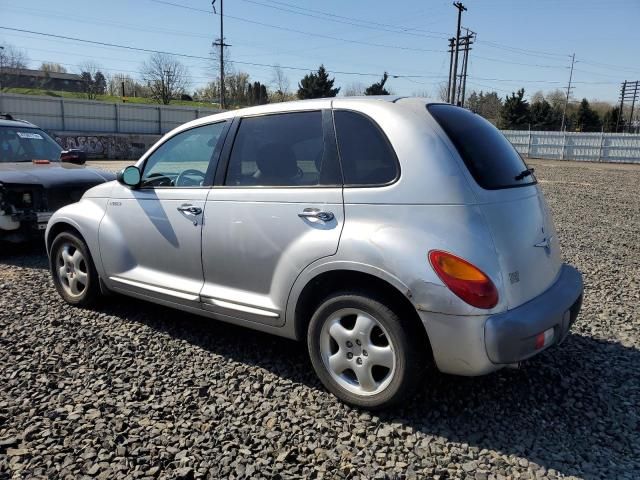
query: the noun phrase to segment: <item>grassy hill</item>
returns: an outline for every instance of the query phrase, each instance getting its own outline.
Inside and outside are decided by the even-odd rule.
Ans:
[[[56,97],[60,98],[81,99],[87,100],[86,94],[79,92],[56,91],[50,90],[31,88],[19,88],[7,88],[3,89],[4,92],[28,95],[35,95]],[[170,105],[177,106],[205,107],[210,108],[218,108],[219,104],[215,103],[192,101],[172,100]],[[133,97],[126,97],[126,103],[149,104],[158,105],[158,102],[151,98]],[[104,95],[99,95],[93,100],[111,103],[123,103],[122,97],[118,96]]]

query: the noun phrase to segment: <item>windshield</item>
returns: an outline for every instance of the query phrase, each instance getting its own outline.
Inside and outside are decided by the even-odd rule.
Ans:
[[[0,126],[0,162],[4,163],[9,162],[30,162],[34,160],[40,160],[59,161],[60,155],[62,148],[48,135],[42,130],[33,128],[9,127]]]

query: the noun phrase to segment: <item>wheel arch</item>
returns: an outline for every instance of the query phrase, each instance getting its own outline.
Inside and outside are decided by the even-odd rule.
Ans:
[[[87,246],[89,248],[85,238],[80,229],[78,225],[71,222],[67,220],[60,220],[49,227],[45,239],[47,252],[50,254],[51,245],[56,237],[61,233],[65,232],[69,232],[78,235]]]
[[[293,319],[293,326],[295,338],[300,340],[305,338],[309,323],[313,313],[322,300],[332,293],[340,291],[359,291],[376,295],[399,310],[411,329],[417,334],[422,336],[426,347],[431,349],[430,341],[426,330],[416,310],[409,297],[410,293],[409,289],[397,279],[373,267],[368,270],[342,266],[340,268],[328,269],[318,272],[305,281],[292,303],[288,317]]]

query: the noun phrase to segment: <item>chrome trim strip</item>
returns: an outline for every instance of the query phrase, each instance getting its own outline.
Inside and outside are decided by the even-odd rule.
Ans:
[[[233,302],[225,301],[214,298],[202,297],[202,302],[205,303],[217,306],[222,308],[239,311],[252,314],[257,315],[273,318],[279,318],[280,315],[276,312],[271,311],[239,304]]]
[[[109,279],[116,282],[150,291],[182,299],[185,300],[196,301],[200,300],[198,295],[191,294],[157,286],[152,285],[141,282],[111,276]]]

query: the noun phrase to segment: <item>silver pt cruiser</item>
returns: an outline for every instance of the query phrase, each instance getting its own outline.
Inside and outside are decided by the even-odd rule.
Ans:
[[[583,289],[581,273],[562,262],[552,218],[533,173],[502,134],[487,121],[465,109],[416,98],[385,97],[324,99],[267,105],[218,114],[188,123],[167,134],[134,165],[124,169],[115,181],[91,188],[79,202],[58,210],[47,224],[46,239],[52,276],[58,292],[71,305],[87,306],[101,293],[121,293],[201,315],[300,340],[306,340],[311,361],[322,383],[341,400],[361,407],[381,408],[404,399],[422,379],[423,367],[432,360],[441,372],[471,376],[485,374],[520,362],[564,340],[580,309]]]

